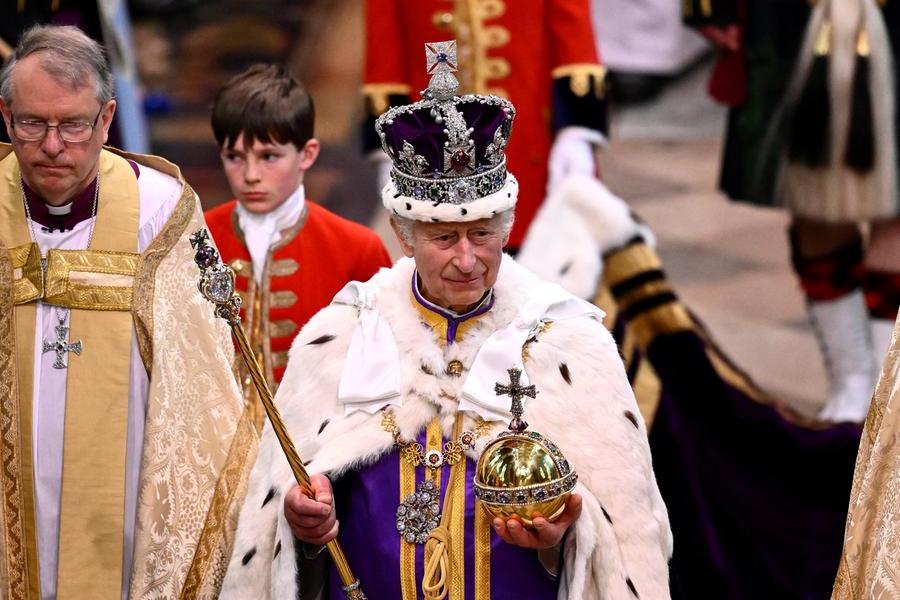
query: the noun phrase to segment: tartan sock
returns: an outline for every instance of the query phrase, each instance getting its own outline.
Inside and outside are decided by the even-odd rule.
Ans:
[[[828,301],[837,299],[862,286],[864,273],[863,258],[862,240],[853,242],[828,254],[816,257],[803,257],[799,251],[795,233],[790,231],[791,259],[793,267],[799,279],[801,287],[810,301]]]
[[[864,274],[862,285],[866,300],[869,316],[874,319],[885,319],[892,323],[896,320],[897,315],[900,304],[900,273],[894,272],[867,270]]]

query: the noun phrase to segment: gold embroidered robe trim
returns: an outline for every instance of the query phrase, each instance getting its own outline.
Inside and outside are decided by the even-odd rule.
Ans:
[[[550,75],[555,79],[569,77],[569,88],[578,98],[583,98],[593,91],[596,98],[601,99],[606,95],[606,66],[590,63],[562,65],[553,69]]]
[[[418,586],[416,575],[415,551],[416,545],[406,542],[401,535],[397,537],[400,545],[400,571],[402,600],[417,600]],[[400,469],[399,484],[400,500],[402,501],[416,491],[416,467],[401,456],[399,460]]]
[[[47,256],[48,269],[45,280],[41,276],[40,251],[37,244],[32,243],[10,249],[14,270],[15,304],[20,305],[40,299],[48,304],[73,309],[112,311],[130,311],[132,306],[134,281],[139,255],[133,252],[121,252],[86,250],[49,250]]]
[[[480,500],[475,499],[475,525],[474,529],[475,543],[474,566],[475,600],[490,600],[490,567],[492,516],[482,504]]]
[[[370,112],[375,115],[379,115],[387,110],[390,106],[390,95],[402,95],[407,96],[411,93],[411,89],[409,85],[401,83],[384,83],[382,84],[367,84],[362,87],[362,91],[370,106]]]
[[[52,250],[47,255],[48,266],[45,287],[45,303],[79,309],[109,311],[130,311],[132,306],[134,277],[139,255],[135,252]]]
[[[0,249],[0,491],[2,498],[0,505],[3,558],[0,565],[3,586],[0,595],[11,600],[39,597],[38,567],[34,515],[33,481],[31,475],[30,452],[22,453],[20,447],[31,448],[30,417],[31,380],[24,368],[25,362],[17,363],[15,354],[18,324],[28,319],[14,320],[14,299],[12,253]],[[33,336],[23,340],[24,350],[33,352]],[[34,304],[21,309],[25,317],[33,316]],[[20,392],[28,401],[22,412],[18,400]]]
[[[465,521],[466,485],[465,477],[467,457],[463,455],[460,461],[451,467],[450,476],[446,493],[448,497],[452,495],[453,499],[450,505],[453,509],[449,517],[448,527],[450,535],[450,546],[449,550],[450,566],[450,579],[451,583],[449,596],[451,600],[465,600]],[[463,415],[458,412],[456,426],[453,432],[453,439],[457,438],[462,429]]]
[[[225,322],[215,317],[208,303],[200,296],[196,285],[198,274],[188,236],[205,225],[199,200],[175,166],[161,158],[121,153],[126,157],[181,180],[183,192],[167,224],[140,257],[136,278],[135,325],[143,359],[151,374],[135,531],[135,546],[129,596],[133,600],[164,598],[217,598],[230,555],[239,511],[258,446],[259,434],[246,426],[254,421],[252,407],[244,405],[231,369],[235,357],[230,332]],[[190,357],[190,370],[180,361],[170,360],[171,356]]]
[[[488,600],[490,596],[491,517],[476,498],[474,535],[475,557],[475,600]],[[465,519],[464,510],[456,509],[447,521],[451,543],[449,551],[451,584],[449,590],[449,600],[461,600],[464,596]],[[415,598],[416,585],[415,564],[415,547],[401,539],[401,588],[404,594],[404,600],[408,597]],[[423,323],[429,327],[442,347],[447,347],[448,322],[446,318],[420,303],[411,291],[409,300],[418,311]],[[453,494],[454,498],[449,504],[456,507],[465,507],[465,459],[452,468],[447,494]],[[414,468],[400,460],[401,500],[414,491],[415,477]],[[426,437],[428,448],[441,449],[442,436],[438,417],[428,425]],[[454,340],[462,339],[486,312],[469,318],[459,323]],[[441,485],[440,468],[433,478],[439,494]],[[459,415],[456,430],[461,426],[463,417]],[[426,545],[426,565],[430,554]],[[444,503],[448,503],[449,497],[445,496]]]
[[[41,272],[40,253],[39,247],[34,243],[29,243],[9,249],[9,258],[11,263],[12,273],[13,301],[15,305],[25,304],[43,296],[43,281]]]
[[[132,325],[131,308],[131,286],[138,243],[139,215],[139,195],[136,176],[127,161],[111,153],[101,153],[99,162],[100,190],[90,258],[72,250],[48,252],[48,267],[44,293],[48,303],[59,302],[71,305],[69,320],[71,340],[86,340],[85,349],[80,356],[69,355],[67,377],[57,581],[57,597],[121,598],[123,561],[126,453],[128,423]],[[121,262],[130,263],[131,277],[126,277],[125,291],[109,286],[78,285],[68,280],[78,267],[88,269],[94,265],[108,276],[113,271],[123,272]],[[97,260],[98,250],[108,255]]]

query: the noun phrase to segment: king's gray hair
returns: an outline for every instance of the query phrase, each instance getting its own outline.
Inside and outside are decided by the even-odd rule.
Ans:
[[[397,215],[392,215],[391,219],[396,226],[396,230],[402,241],[408,245],[413,245],[414,239],[414,230],[415,224],[420,221]],[[491,218],[492,221],[497,223],[501,235],[504,239],[508,237],[513,226],[515,217],[514,208],[510,208],[498,214]]]
[[[0,74],[0,95],[8,106],[11,105],[13,93],[13,74],[18,62],[31,55],[40,54],[39,58],[41,67],[51,77],[75,90],[95,84],[97,101],[104,104],[114,97],[114,84],[112,74],[104,51],[101,45],[73,26],[40,25],[31,28],[22,36],[14,52]]]

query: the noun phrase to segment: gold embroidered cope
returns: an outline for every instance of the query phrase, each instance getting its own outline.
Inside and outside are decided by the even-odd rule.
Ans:
[[[86,251],[49,250],[46,275],[42,276],[39,247],[32,241],[25,216],[18,164],[9,146],[0,144],[0,495],[4,508],[0,515],[0,597],[16,599],[40,599],[32,452],[32,407],[37,301],[70,308],[70,338],[85,340],[84,352],[71,360],[67,373],[58,581],[58,597],[122,598],[125,457],[132,336],[136,338],[143,364],[150,376],[134,539],[134,555],[128,592],[131,599],[216,597],[227,565],[239,506],[258,441],[252,413],[245,410],[229,367],[233,357],[228,329],[199,298],[188,233],[204,225],[199,202],[174,165],[154,157],[101,152],[99,167],[101,183],[92,247]],[[142,254],[136,254],[139,206],[137,182],[127,158],[181,180],[182,194],[165,226]],[[191,371],[167,357],[194,355]]]

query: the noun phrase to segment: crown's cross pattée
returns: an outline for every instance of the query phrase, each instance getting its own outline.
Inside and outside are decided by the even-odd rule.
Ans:
[[[425,44],[426,52],[427,74],[432,75],[441,72],[456,72],[458,69],[456,40],[438,42]]]
[[[68,343],[68,335],[69,327],[65,325],[64,318],[60,318],[58,324],[55,328],[57,340],[43,340],[43,354],[52,351],[56,353],[56,357],[52,366],[56,369],[67,369],[67,364],[64,359],[66,354],[73,351],[76,355],[80,355],[82,350],[82,344],[80,340],[73,343]]]
[[[527,423],[521,419],[524,409],[522,402],[523,397],[536,398],[537,391],[534,385],[524,386],[520,385],[521,371],[515,367],[507,370],[510,380],[510,384],[506,385],[499,383],[495,383],[495,394],[499,396],[508,395],[512,400],[511,411],[513,418],[509,426],[510,430],[521,432],[527,428]]]
[[[459,83],[453,74],[458,70],[456,40],[431,43],[425,44],[427,74],[431,76],[427,89],[424,94],[440,103],[446,102],[452,99],[459,87]],[[433,107],[432,114],[438,124],[442,123],[442,116]]]

